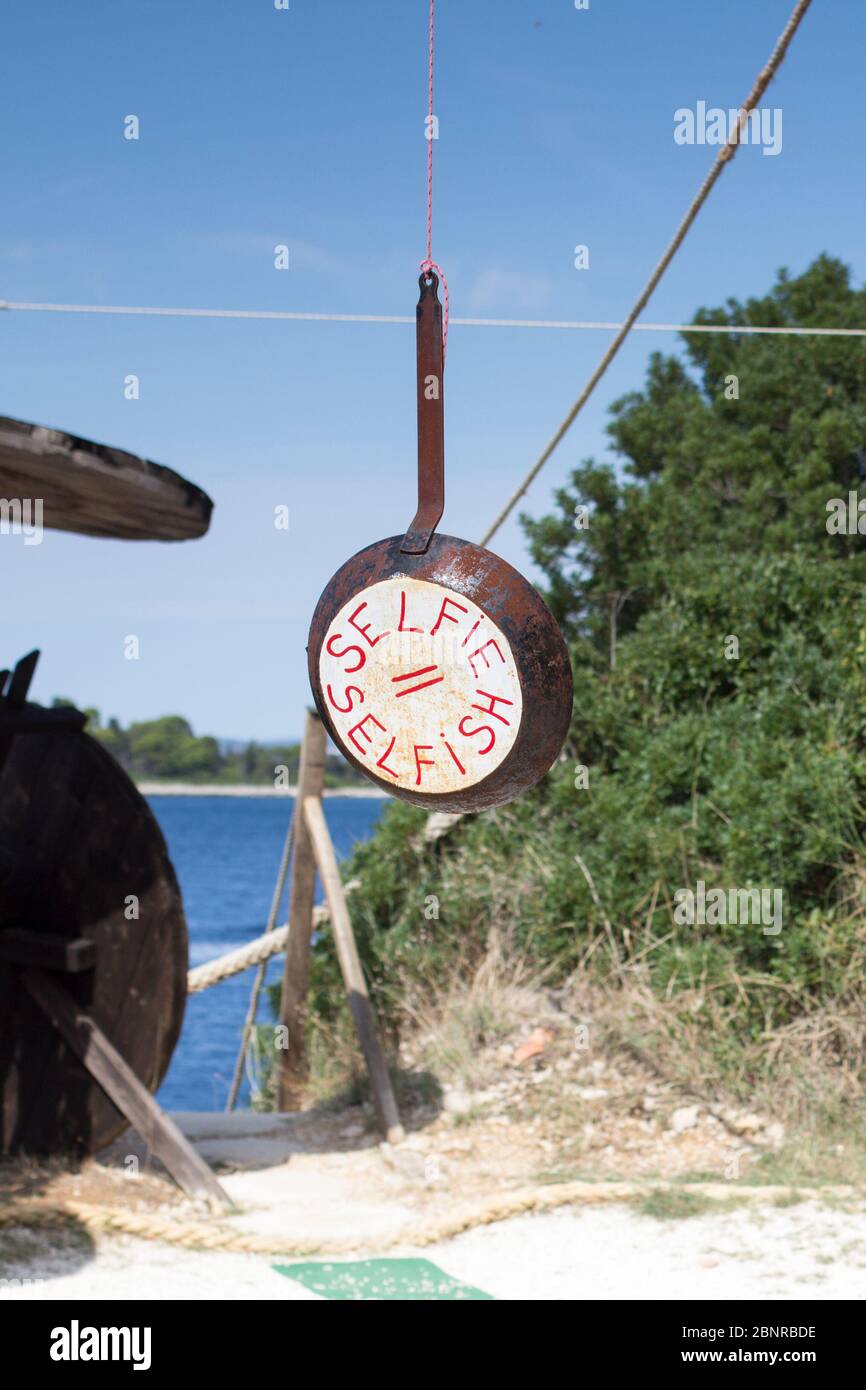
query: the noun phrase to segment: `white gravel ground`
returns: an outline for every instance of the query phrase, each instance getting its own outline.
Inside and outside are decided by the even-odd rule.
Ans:
[[[668,1299],[866,1299],[866,1213],[853,1214],[808,1203],[781,1208],[742,1208],[669,1222],[643,1216],[624,1206],[595,1207],[524,1217],[471,1231],[461,1237],[418,1251],[390,1252],[425,1256],[449,1274],[503,1300]],[[267,1257],[193,1252],[156,1243],[113,1237],[84,1250],[54,1250],[40,1242],[31,1255],[1,1269],[0,1277],[41,1282],[0,1285],[0,1298],[174,1300],[243,1299],[309,1299],[317,1296],[273,1270]]]

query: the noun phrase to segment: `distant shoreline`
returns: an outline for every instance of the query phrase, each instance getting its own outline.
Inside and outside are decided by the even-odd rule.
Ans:
[[[289,798],[297,795],[297,786],[275,787],[270,785],[240,784],[205,784],[178,782],[141,781],[135,784],[143,796],[189,796],[198,797],[211,796]],[[387,798],[387,794],[372,786],[348,786],[344,788],[328,788],[324,790],[324,797],[347,797],[359,799],[374,798],[381,799]]]

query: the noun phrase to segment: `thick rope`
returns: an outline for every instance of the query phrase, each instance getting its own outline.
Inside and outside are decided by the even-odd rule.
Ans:
[[[195,994],[251,967],[266,962],[272,956],[285,950],[289,932],[289,925],[283,925],[257,938],[244,946],[189,971],[187,979],[187,994]]]
[[[625,321],[609,346],[569,412],[536,462],[480,541],[481,546],[486,546],[530,486],[568,431],[616,355],[677,252],[723,170],[737,152],[740,134],[750,113],[757,105],[782,62],[792,39],[812,0],[799,0],[766,65],[761,71],[740,110],[736,129],[721,149],[674,235]]]
[[[720,1182],[678,1184],[670,1182],[592,1182],[580,1181],[540,1187],[530,1187],[478,1201],[456,1212],[392,1232],[346,1238],[256,1235],[204,1220],[174,1220],[156,1213],[110,1208],[70,1200],[52,1208],[22,1203],[0,1208],[0,1227],[33,1227],[50,1229],[76,1223],[95,1233],[118,1234],[159,1241],[193,1250],[266,1255],[345,1255],[431,1245],[455,1237],[471,1229],[534,1212],[545,1212],[573,1204],[590,1205],[641,1200],[658,1193],[689,1194],[717,1202],[736,1200],[776,1202],[794,1198],[805,1200],[863,1200],[866,1191],[851,1185],[839,1185],[815,1188],[775,1185],[749,1187]]]
[[[264,962],[274,955],[284,951],[288,940],[289,924],[268,931],[241,947],[196,967],[187,973],[187,994],[197,993],[249,968]],[[330,913],[325,903],[313,907],[312,921],[313,929],[317,930],[330,921]],[[344,884],[344,892],[348,894],[356,890],[360,881],[353,879]]]
[[[435,37],[435,0],[429,0],[428,53],[428,97],[427,160],[427,191],[426,254],[419,267],[425,275],[435,271],[442,283],[444,300],[442,340],[443,352],[443,371],[446,358],[449,321],[449,291],[446,276],[440,265],[432,259],[433,174],[434,108],[434,59]]]

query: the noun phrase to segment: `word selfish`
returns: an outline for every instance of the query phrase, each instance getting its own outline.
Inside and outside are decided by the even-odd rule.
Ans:
[[[319,673],[326,703],[345,744],[381,778],[435,792],[477,781],[491,770],[510,749],[519,725],[522,706],[519,678],[507,638],[470,599],[424,580],[386,580],[359,593],[333,622],[322,648]],[[439,640],[447,632],[447,645]]]

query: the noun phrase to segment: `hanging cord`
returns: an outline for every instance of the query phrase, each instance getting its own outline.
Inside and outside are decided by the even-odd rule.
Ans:
[[[619,350],[682,243],[719,177],[736,152],[741,132],[749,114],[757,105],[782,62],[792,39],[812,0],[799,0],[775,46],[766,66],[762,69],[740,111],[736,130],[727,144],[722,147],[669,244],[624,323],[608,348],[574,404],[541,455],[483,537],[479,544],[486,546],[532,483],[565,435]],[[737,330],[729,326],[728,331],[733,333]]]
[[[434,73],[435,0],[430,0],[429,9],[428,84],[427,177],[427,221],[426,225],[427,237],[426,256],[420,263],[420,270],[426,274],[434,270],[442,284],[444,301],[443,310],[443,369],[446,355],[449,315],[449,293],[446,276],[442,269],[432,258],[433,159],[434,125],[435,120],[433,107]]]
[[[268,957],[259,962],[254,979],[231,1084],[226,1104],[226,1113],[232,1112],[235,1106],[245,1068],[249,1046],[256,1020],[260,995],[266,976]],[[265,933],[270,935],[276,931],[277,919],[288,873],[293,843],[297,801],[295,797],[284,842]]]

